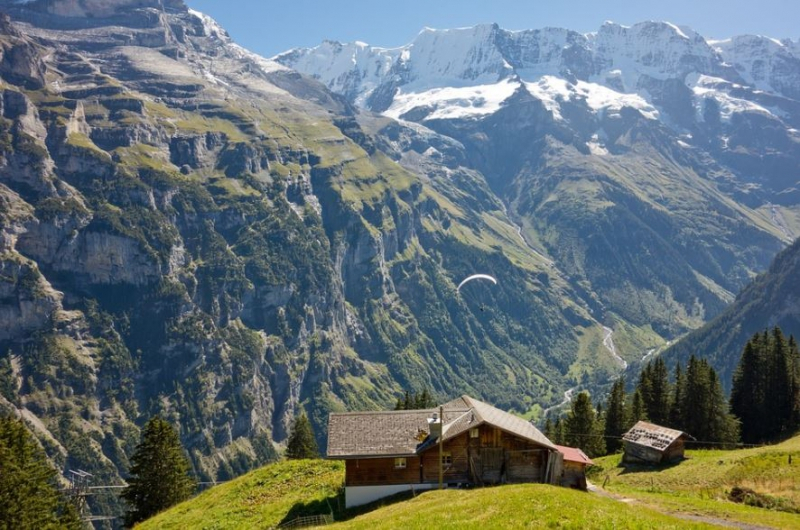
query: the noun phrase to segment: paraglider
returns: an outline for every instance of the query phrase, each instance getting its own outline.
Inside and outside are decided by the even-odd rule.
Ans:
[[[461,287],[465,285],[465,284],[474,280],[481,279],[490,281],[497,286],[497,280],[493,277],[489,275],[483,274],[475,274],[465,278],[458,286],[456,290],[460,292]]]
[[[468,277],[461,281],[457,288],[457,292],[460,293],[460,289],[466,284],[474,280],[486,280],[491,282],[497,286],[497,280],[493,277],[489,275],[485,274],[476,274]],[[486,309],[484,304],[481,304],[480,309],[482,313]]]

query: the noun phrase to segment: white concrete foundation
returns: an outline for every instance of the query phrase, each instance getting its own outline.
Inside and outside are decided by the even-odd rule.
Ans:
[[[412,490],[416,491],[432,489],[439,486],[436,484],[403,484],[399,485],[369,486],[353,486],[345,488],[346,508],[367,504],[382,498],[403,492],[407,492]]]

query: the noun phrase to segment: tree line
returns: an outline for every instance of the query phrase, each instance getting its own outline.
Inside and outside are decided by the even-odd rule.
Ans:
[[[785,337],[779,327],[770,330],[754,335],[745,346],[733,378],[730,400],[725,397],[719,377],[708,361],[692,356],[685,367],[677,363],[671,378],[664,359],[657,358],[642,369],[632,393],[627,392],[625,378],[621,377],[613,385],[604,403],[593,406],[588,393],[582,391],[573,402],[567,416],[554,420],[547,418],[544,428],[546,436],[556,443],[580,447],[591,457],[620,451],[622,444],[621,436],[639,421],[646,421],[689,433],[697,440],[697,446],[714,446],[731,447],[741,441],[745,443],[768,443],[790,436],[800,430],[800,352],[794,337]]]
[[[754,335],[746,344],[734,375],[730,402],[733,413],[740,419],[742,427],[742,441],[746,443],[762,443],[775,441],[793,435],[800,427],[800,352],[793,336],[786,338],[777,326],[772,330]]]

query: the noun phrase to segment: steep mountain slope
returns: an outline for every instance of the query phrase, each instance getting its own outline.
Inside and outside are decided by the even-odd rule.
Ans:
[[[743,36],[723,42],[708,42],[694,31],[667,23],[647,22],[628,27],[606,22],[597,33],[586,35],[558,28],[509,32],[493,24],[453,30],[424,29],[410,45],[395,49],[326,42],[315,48],[293,50],[274,58],[279,62],[311,75],[358,106],[427,127],[462,143],[469,155],[468,165],[481,172],[522,228],[527,241],[552,260],[592,308],[596,317],[618,331],[619,342],[626,341],[629,361],[662,338],[671,338],[717,314],[798,230],[800,163],[800,104],[792,86],[800,71],[797,42]]]
[[[181,1],[111,0],[52,2],[0,2],[11,16],[0,19],[0,156],[0,409],[22,416],[61,468],[91,471],[96,484],[120,483],[143,421],[157,413],[175,422],[201,479],[224,479],[274,458],[295,413],[303,406],[323,438],[328,410],[389,407],[403,388],[429,388],[442,396],[466,392],[524,413],[557,401],[562,391],[580,380],[604,380],[619,369],[582,297],[545,258],[526,243],[481,174],[469,166],[466,146],[427,128],[361,113],[318,83],[238,47],[210,18],[187,9]],[[499,280],[497,287],[476,283],[456,292],[459,280],[473,272],[492,272]],[[100,494],[89,499],[95,514],[114,513],[114,496]]]
[[[800,239],[777,256],[768,270],[743,289],[736,299],[723,313],[703,327],[688,335],[664,353],[668,360],[686,362],[691,355],[700,355],[709,359],[718,371],[725,387],[729,390],[734,372],[746,343],[754,334],[779,325],[785,334],[800,338]]]

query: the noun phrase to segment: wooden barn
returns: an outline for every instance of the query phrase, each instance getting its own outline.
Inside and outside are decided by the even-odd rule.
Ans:
[[[557,449],[563,456],[563,465],[561,468],[559,485],[566,487],[583,490],[587,490],[586,468],[593,464],[590,458],[578,448],[569,447],[557,445]]]
[[[685,441],[694,438],[683,432],[642,421],[640,421],[622,436],[624,449],[623,462],[628,463],[640,463],[657,464],[678,461],[684,459]]]
[[[450,487],[473,486],[518,482],[544,482],[558,484],[562,456],[556,447],[530,422],[467,396],[463,396],[441,406],[443,418],[439,417],[440,409],[374,412],[334,413],[329,416],[327,458],[346,460],[346,507],[361,505],[399,492],[435,488],[439,483],[439,443],[441,437],[443,484]]]

